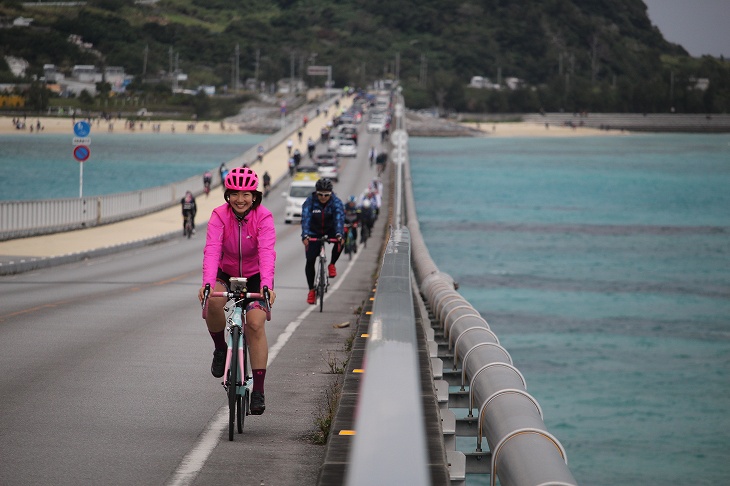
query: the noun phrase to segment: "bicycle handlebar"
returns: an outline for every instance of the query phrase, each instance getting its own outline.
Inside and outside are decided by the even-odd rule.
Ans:
[[[338,238],[330,237],[326,235],[319,237],[309,237],[310,240],[315,241],[333,243],[339,243],[340,240]]]
[[[228,292],[229,291],[219,292],[210,292],[210,284],[206,284],[204,294],[204,298],[201,304],[202,310],[202,316],[204,320],[207,316],[208,300],[209,297],[221,297],[239,302],[244,300],[257,301],[262,301],[264,304],[264,310],[266,314],[266,320],[271,321],[271,309],[269,289],[265,286],[262,293],[245,292],[236,290]]]

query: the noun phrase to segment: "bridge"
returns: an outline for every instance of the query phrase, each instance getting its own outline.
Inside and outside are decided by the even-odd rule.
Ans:
[[[246,484],[465,484],[470,474],[505,484],[576,484],[568,468],[566,451],[544,425],[540,405],[527,391],[526,381],[484,319],[457,292],[452,278],[436,269],[420,234],[410,186],[406,127],[399,122],[388,149],[396,159],[386,176],[388,195],[371,242],[351,262],[338,261],[339,276],[321,314],[304,305],[301,248],[296,227],[279,228],[277,287],[276,325],[269,328],[270,349],[267,414],[249,421],[235,443],[220,442],[223,395],[216,387],[187,379],[204,375],[209,343],[200,336],[201,322],[186,325],[195,309],[191,297],[199,285],[200,238],[190,244],[180,238],[179,191],[197,182],[191,179],[172,191],[168,209],[140,208],[132,197],[123,212],[137,217],[104,223],[97,215],[90,229],[0,241],[1,280],[0,345],[8,372],[0,385],[3,391],[0,442],[9,453],[0,470],[0,477],[8,485],[33,476],[37,482],[75,483],[105,479],[130,484],[206,484],[237,481]],[[285,183],[282,143],[292,132],[274,135],[258,171],[268,170],[276,182]],[[352,192],[370,176],[366,161],[347,163],[339,187]],[[311,443],[312,419],[331,422],[326,449]],[[217,188],[209,198],[198,196],[200,215],[222,202]],[[21,420],[24,409],[41,405],[41,417]],[[472,451],[457,450],[456,437],[473,439]],[[316,134],[324,119],[312,116],[306,129]],[[266,204],[277,214],[282,202],[273,195]],[[26,335],[19,329],[48,329],[47,333]],[[163,370],[163,362],[181,369],[181,374]],[[27,385],[42,380],[47,384],[37,391]],[[248,153],[228,166],[254,159]],[[44,445],[27,439],[47,435]],[[396,112],[403,109],[403,100],[395,99]],[[19,350],[34,349],[29,360]],[[344,341],[352,342],[348,349],[336,348]],[[324,391],[324,403],[315,400]]]

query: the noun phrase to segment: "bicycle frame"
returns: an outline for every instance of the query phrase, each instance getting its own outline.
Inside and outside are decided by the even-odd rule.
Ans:
[[[192,234],[192,215],[187,213],[184,217],[185,237],[190,238]]]
[[[245,288],[226,292],[211,292],[209,283],[205,289],[202,305],[203,309],[203,319],[207,314],[208,297],[222,297],[228,299],[223,311],[227,313],[226,319],[228,335],[227,340],[228,345],[224,373],[224,379],[221,383],[226,391],[229,399],[229,440],[233,441],[234,423],[237,424],[238,432],[242,433],[244,416],[249,414],[249,402],[253,384],[253,377],[248,375],[248,350],[245,336],[246,306],[252,301],[258,300],[263,301],[267,322],[271,319],[268,288],[264,287],[264,293],[248,293]]]
[[[239,327],[237,351],[237,368],[235,387],[237,387],[236,391],[238,395],[243,395],[246,390],[251,391],[253,385],[252,380],[252,376],[248,376],[247,364],[243,357],[248,357],[248,352],[245,334],[245,309],[236,303],[232,313],[227,318],[227,333],[228,350],[226,356],[226,362],[223,376],[227,378],[234,375],[229,375],[233,347],[233,337],[232,326]],[[223,385],[226,390],[234,383],[226,382],[222,382]],[[238,380],[239,376],[244,379]]]
[[[320,312],[323,311],[324,294],[327,292],[329,283],[328,284],[329,278],[326,267],[327,261],[325,243],[333,243],[338,244],[339,240],[336,238],[330,238],[326,235],[316,239],[321,245],[319,255],[317,258],[317,272],[315,278],[315,288],[319,301]]]

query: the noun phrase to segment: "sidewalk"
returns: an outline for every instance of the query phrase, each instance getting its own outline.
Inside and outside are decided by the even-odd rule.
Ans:
[[[14,274],[116,252],[123,250],[147,245],[182,235],[183,221],[180,205],[176,204],[170,208],[140,217],[111,224],[86,229],[4,241],[0,242],[0,275]],[[288,169],[288,156],[285,141],[273,148],[264,155],[262,163],[257,162],[251,165],[261,179],[264,172],[268,171],[274,185],[286,176]],[[223,203],[220,195],[221,187],[211,188],[211,194],[207,198],[203,195],[196,198],[197,208],[196,226],[200,227],[206,223],[213,209]],[[302,143],[298,143],[297,134],[293,133],[291,138],[294,142],[294,149],[298,148],[305,155],[307,151],[306,142],[309,137],[318,141],[327,119],[321,114],[309,121],[303,129]],[[352,97],[340,98],[340,107],[346,109],[352,104]],[[335,114],[330,110],[329,119]]]

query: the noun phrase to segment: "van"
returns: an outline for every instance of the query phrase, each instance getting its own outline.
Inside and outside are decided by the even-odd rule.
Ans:
[[[294,222],[301,223],[302,206],[307,197],[312,194],[315,190],[316,183],[319,178],[318,172],[296,172],[290,185],[287,191],[281,195],[286,198],[285,223],[290,224]]]

